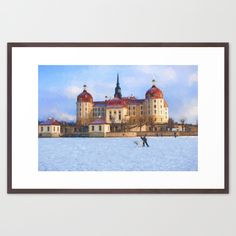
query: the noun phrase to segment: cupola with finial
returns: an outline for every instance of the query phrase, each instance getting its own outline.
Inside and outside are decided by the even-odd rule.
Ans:
[[[82,93],[77,96],[77,102],[91,102],[91,103],[93,102],[93,98],[91,94],[87,92],[87,85],[83,85],[83,89],[84,88]]]

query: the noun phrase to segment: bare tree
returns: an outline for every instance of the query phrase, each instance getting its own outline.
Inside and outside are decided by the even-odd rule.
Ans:
[[[179,121],[181,122],[182,130],[183,131],[184,131],[185,119],[183,118]]]
[[[171,131],[174,126],[174,120],[171,118],[169,118],[168,123],[168,127]]]
[[[144,124],[145,126],[146,121],[145,117],[141,116],[140,115],[137,119],[137,125],[139,128],[141,133],[142,127]]]
[[[147,124],[151,129],[152,131],[154,126],[155,126],[156,122],[154,117],[153,116],[149,116],[147,120]]]

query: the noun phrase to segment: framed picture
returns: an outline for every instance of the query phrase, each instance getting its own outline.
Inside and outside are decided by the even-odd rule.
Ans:
[[[228,43],[8,43],[8,193],[229,193],[228,155]]]

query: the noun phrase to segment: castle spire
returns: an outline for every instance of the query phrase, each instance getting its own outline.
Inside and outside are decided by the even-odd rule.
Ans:
[[[114,97],[119,98],[121,99],[122,97],[121,90],[119,82],[119,73],[117,73],[117,83],[116,84]]]
[[[119,86],[119,73],[117,73],[117,86]]]

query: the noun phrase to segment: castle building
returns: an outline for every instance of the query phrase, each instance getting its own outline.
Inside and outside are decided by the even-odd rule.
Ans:
[[[86,131],[93,132],[96,130],[103,132],[121,131],[128,131],[131,129],[139,129],[144,131],[149,130],[151,126],[168,123],[169,116],[168,113],[168,105],[161,90],[155,85],[155,81],[153,80],[153,85],[146,91],[144,99],[138,99],[134,96],[126,97],[122,96],[119,80],[119,74],[117,74],[117,81],[114,96],[111,100],[106,97],[104,101],[94,101],[92,95],[87,90],[86,84],[82,93],[78,95],[76,105],[76,123],[78,127],[88,127]],[[144,130],[141,128],[146,127]]]

